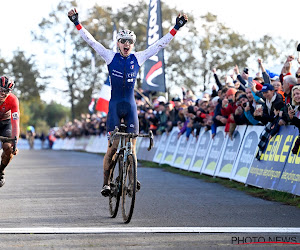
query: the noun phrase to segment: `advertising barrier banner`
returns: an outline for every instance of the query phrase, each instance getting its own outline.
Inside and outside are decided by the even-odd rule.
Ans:
[[[183,158],[183,162],[181,166],[182,169],[189,170],[190,165],[194,155],[197,149],[198,141],[196,137],[192,136],[190,136],[189,141],[187,148],[187,149]]]
[[[189,171],[198,172],[200,172],[207,153],[209,147],[212,140],[211,137],[211,131],[204,131],[204,129],[203,128],[200,132],[199,137],[196,144],[195,151],[190,164]]]
[[[225,138],[225,136],[224,127],[218,127],[218,131],[210,144],[210,146],[207,152],[207,154],[200,172],[200,173],[214,176],[217,165],[222,153],[223,149],[225,143],[228,138]]]
[[[300,156],[299,149],[297,155],[293,154],[291,150],[290,151],[285,166],[277,187],[277,190],[282,191],[288,192],[299,196],[300,194]],[[297,138],[299,133],[296,131],[294,135],[292,146],[291,148],[292,149]],[[297,130],[296,128],[294,129]]]
[[[161,163],[164,164],[168,164],[172,166],[174,159],[174,154],[176,151],[179,144],[178,136],[178,132],[179,132],[178,128],[174,129],[173,129],[169,135],[168,142],[165,150],[163,155]]]
[[[291,129],[291,126],[287,126],[281,127],[279,133],[270,140],[259,160],[255,158],[254,159],[248,175],[246,183],[255,186],[263,188],[272,189],[276,189],[282,173],[289,154],[290,148],[291,147],[296,130]]]
[[[149,139],[147,138],[141,138],[141,140],[139,144],[140,145],[136,145],[137,155],[137,159],[142,160],[146,160],[147,152],[148,152],[147,147],[148,147],[147,143]]]
[[[264,126],[248,126],[245,133],[236,161],[235,161],[231,177],[231,179],[244,183],[246,182],[250,167],[251,167],[253,159],[254,158],[257,147],[259,141],[259,137],[264,128]]]
[[[217,166],[215,174],[216,176],[226,178],[230,178],[232,174],[233,166],[241,144],[247,127],[248,126],[244,125],[242,126],[237,126],[234,132],[234,135],[232,139],[227,136],[228,138],[229,139],[225,140],[225,145],[223,148],[223,152],[220,157],[220,159]]]
[[[159,145],[160,145],[160,141],[162,137],[162,135],[158,135],[154,137],[154,143],[153,147],[149,152],[148,150],[146,154],[146,158],[145,160],[149,161],[153,161],[153,159]],[[147,141],[149,147],[149,138],[146,138],[148,142]]]
[[[183,162],[185,154],[188,148],[189,143],[193,136],[191,135],[187,141],[187,137],[184,135],[182,135],[179,139],[178,146],[175,153],[174,154],[174,161],[172,165],[173,166],[179,168],[183,168],[184,160]]]
[[[163,133],[158,144],[156,148],[157,148],[154,156],[153,161],[157,163],[161,163],[166,149],[168,145],[169,140],[171,136],[171,135],[175,133],[177,137],[177,135],[179,131],[177,127],[174,127],[171,132],[170,132],[168,136],[167,133]]]

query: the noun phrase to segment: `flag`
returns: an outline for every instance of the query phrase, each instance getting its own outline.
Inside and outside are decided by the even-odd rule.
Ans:
[[[110,80],[109,76],[108,76],[100,92],[99,98],[96,105],[96,110],[107,114],[109,109],[109,103],[111,96],[111,89]],[[113,41],[111,45],[112,50],[115,52],[117,52],[117,31],[115,23],[113,26]]]
[[[96,110],[101,112],[108,113],[109,106],[109,102],[111,97],[111,90],[110,81],[109,77],[108,77],[101,89],[100,94],[100,96],[97,102],[96,106]]]
[[[147,60],[144,65],[144,77],[142,86],[143,90],[146,90],[162,92],[166,92],[165,80],[164,61],[164,53],[162,49],[158,53]],[[150,0],[148,17],[147,40],[147,47],[151,46],[154,43],[162,37],[162,30],[161,5],[160,0]]]
[[[91,114],[92,113],[94,112],[95,100],[93,97],[92,99],[88,107],[88,108]]]

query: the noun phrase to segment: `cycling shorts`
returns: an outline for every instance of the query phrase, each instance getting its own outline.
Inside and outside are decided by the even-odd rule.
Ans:
[[[0,136],[9,137],[9,139],[12,135],[12,129],[11,120],[9,119],[1,121],[0,122]]]
[[[110,139],[109,136],[110,134],[115,128],[120,126],[121,120],[123,117],[125,125],[127,126],[126,131],[128,133],[138,133],[139,129],[139,125],[137,112],[137,108],[135,103],[131,103],[123,101],[121,102],[110,101],[109,106],[109,110],[107,118],[107,122],[108,140]]]

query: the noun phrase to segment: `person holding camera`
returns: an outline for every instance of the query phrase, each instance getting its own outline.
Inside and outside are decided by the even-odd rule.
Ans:
[[[238,98],[237,103],[236,101],[237,107],[234,114],[234,119],[237,125],[252,125],[252,124],[248,119],[246,116],[246,112],[251,110],[249,109],[251,109],[249,100],[248,99],[246,93],[242,93]]]

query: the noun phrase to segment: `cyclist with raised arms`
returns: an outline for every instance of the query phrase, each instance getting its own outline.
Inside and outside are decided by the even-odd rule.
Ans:
[[[6,137],[10,138],[19,137],[19,119],[20,115],[19,108],[19,102],[17,97],[13,94],[11,92],[15,86],[14,81],[3,75],[0,79],[0,136]],[[3,142],[2,147],[3,151],[1,156],[0,173],[0,188],[5,184],[4,170],[12,159],[14,154],[15,156],[18,151],[16,147],[15,152],[13,149],[13,143],[9,142]]]
[[[122,120],[123,118],[127,127],[126,132],[131,133],[138,133],[139,129],[137,109],[134,97],[134,86],[140,66],[148,59],[159,52],[162,49],[166,47],[181,27],[184,26],[188,19],[187,15],[181,15],[180,13],[176,19],[176,23],[173,29],[159,40],[145,50],[140,52],[131,53],[136,41],[136,36],[133,31],[127,30],[121,30],[117,35],[117,43],[118,51],[117,53],[111,50],[105,48],[102,44],[95,40],[93,36],[81,25],[78,19],[78,13],[76,9],[71,9],[68,13],[68,17],[74,24],[82,37],[105,61],[108,67],[111,85],[111,98],[109,104],[109,110],[107,120],[108,141],[110,138],[110,133],[114,130],[116,126],[119,127],[121,118]],[[117,140],[115,140],[112,146],[108,148],[103,160],[104,178],[103,187],[101,191],[103,196],[108,196],[110,192],[110,187],[108,182],[110,173],[111,164],[113,157],[116,152],[118,144]],[[135,153],[136,138],[133,141],[133,153]],[[138,190],[141,183],[138,183]]]

